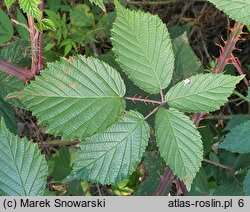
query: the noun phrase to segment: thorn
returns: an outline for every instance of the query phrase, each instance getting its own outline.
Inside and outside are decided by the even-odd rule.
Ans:
[[[222,36],[220,37],[224,45],[227,43],[227,40],[224,40],[224,38]]]
[[[202,129],[206,127],[204,126],[197,126],[196,128],[198,129]]]

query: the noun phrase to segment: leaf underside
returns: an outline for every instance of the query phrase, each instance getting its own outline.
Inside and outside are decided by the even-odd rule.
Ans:
[[[156,117],[155,125],[156,135],[156,139],[159,149],[161,155],[165,161],[171,168],[176,175],[186,183],[188,189],[191,189],[191,184],[196,174],[199,170],[203,156],[203,151],[201,137],[199,133],[191,121],[188,116],[187,116],[175,109],[170,108],[169,110],[161,109],[157,112]]]
[[[37,144],[32,144],[26,139],[21,139],[17,136],[13,135],[6,127],[3,119],[1,119],[0,128],[0,190],[4,195],[19,196],[35,196],[44,194],[48,171],[47,163],[46,163],[44,155],[41,155],[40,151]]]
[[[249,133],[250,125],[250,121],[247,121],[235,127],[228,133],[223,141],[223,142],[218,145],[219,148],[225,149],[232,152],[236,152],[244,154],[245,153],[250,153],[250,138]]]
[[[250,23],[250,12],[249,14],[250,8],[250,1],[248,0],[208,0],[212,3],[220,10],[221,10],[231,17],[233,19],[239,22],[241,22],[247,25],[249,25]]]
[[[165,98],[169,105],[182,111],[187,112],[209,112],[213,111],[217,109],[225,103],[227,102],[228,98],[232,93],[235,88],[236,84],[242,80],[244,76],[235,77],[233,76],[221,74],[199,74],[189,78],[178,83],[169,90],[166,95]]]
[[[125,108],[125,102],[122,98],[125,92],[125,86],[118,72],[107,64],[95,58],[86,58],[82,56],[76,56],[68,60],[62,59],[61,61],[49,64],[48,68],[38,77],[31,84],[26,86],[24,91],[19,94],[25,106],[33,112],[33,115],[37,116],[40,124],[47,126],[47,132],[62,136],[63,139],[82,139],[92,135],[105,129],[113,123]]]
[[[171,40],[167,29],[159,17],[140,11],[133,11],[124,8],[120,5],[117,5],[117,18],[113,24],[112,35],[113,50],[117,56],[117,60],[125,72],[135,84],[145,91],[151,94],[155,94],[160,93],[160,91],[168,86],[172,78],[174,66],[174,54],[172,48]]]
[[[142,156],[148,143],[149,135],[150,130],[148,124],[144,121],[143,117],[139,112],[131,111],[126,113],[122,117],[105,131],[88,138],[80,144],[80,149],[78,152],[76,161],[71,175],[65,180],[81,179],[85,179],[103,184],[113,184],[120,181],[130,175],[136,168],[141,159]]]

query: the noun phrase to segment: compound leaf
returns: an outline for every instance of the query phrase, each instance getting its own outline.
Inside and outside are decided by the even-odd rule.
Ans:
[[[4,12],[4,11],[0,9],[0,44],[4,43],[8,41],[12,38],[14,31],[12,24],[9,18]]]
[[[224,149],[234,152],[242,153],[242,154],[246,153],[250,153],[250,138],[249,133],[250,125],[250,121],[247,121],[235,127],[228,133],[222,143],[219,144],[218,147]]]
[[[156,117],[155,125],[156,135],[156,139],[161,155],[165,161],[170,167],[173,171],[178,177],[186,182],[187,188],[190,190],[192,182],[201,165],[201,162],[203,158],[202,142],[201,137],[199,133],[188,116],[187,116],[175,109],[170,108],[169,110],[165,109],[161,109],[157,112]]]
[[[39,123],[47,126],[47,132],[60,135],[64,139],[82,139],[92,135],[105,129],[112,124],[125,108],[125,100],[122,98],[125,92],[125,86],[118,72],[107,64],[95,58],[86,58],[82,56],[76,56],[68,60],[62,59],[58,62],[50,63],[47,69],[41,73],[41,76],[37,77],[35,81],[25,87],[23,92],[20,92],[19,98],[23,98],[23,102],[26,107],[32,111],[34,115],[38,117]]]
[[[124,8],[118,3],[116,3],[117,11],[117,18],[113,26],[112,35],[113,49],[117,56],[117,59],[123,69],[134,83],[145,91],[151,94],[155,94],[160,93],[160,91],[168,86],[172,78],[174,66],[174,54],[172,48],[171,40],[167,29],[159,17],[140,11],[133,11]]]
[[[29,14],[31,16],[37,19],[37,20],[41,20],[40,19],[42,16],[41,10],[38,7],[40,3],[40,0],[19,0],[19,3],[21,8],[24,12]]]
[[[245,177],[243,184],[243,189],[244,193],[246,196],[250,196],[250,170],[248,170],[247,175]]]
[[[26,139],[22,139],[10,133],[5,124],[2,118],[1,120],[0,127],[0,188],[1,192],[5,195],[18,196],[30,196],[43,195],[45,190],[48,168],[45,159],[44,155],[41,155],[40,151],[37,144],[32,144]]]
[[[144,121],[144,117],[139,113],[134,111],[130,111],[125,113],[122,117],[105,131],[88,138],[80,144],[80,149],[77,155],[75,164],[73,168],[73,173],[65,180],[80,179],[85,179],[104,184],[113,184],[129,176],[136,168],[144,152],[148,142],[150,130],[148,124]]]
[[[248,0],[208,0],[212,3],[220,10],[221,10],[227,14],[233,19],[237,21],[241,22],[247,25],[249,25],[250,23],[250,12],[249,14],[250,8],[250,1]]]
[[[233,91],[237,83],[238,83],[242,80],[244,76],[240,76],[236,77],[228,75],[220,74],[199,74],[194,76],[193,76],[182,81],[178,83],[169,90],[165,96],[167,103],[171,106],[186,112],[201,112],[199,111],[210,112],[220,108],[220,106],[227,102],[228,98]]]

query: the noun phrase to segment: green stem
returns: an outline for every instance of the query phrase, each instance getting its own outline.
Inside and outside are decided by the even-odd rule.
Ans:
[[[233,93],[240,98],[245,101],[249,102],[250,104],[250,98],[246,97],[240,93],[236,91],[233,92]]]
[[[216,166],[221,168],[226,169],[232,172],[233,170],[233,168],[222,164],[218,163],[214,161],[209,160],[205,158],[204,157],[203,161]]]

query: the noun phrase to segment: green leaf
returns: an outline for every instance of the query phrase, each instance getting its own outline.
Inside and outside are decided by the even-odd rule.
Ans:
[[[93,3],[98,6],[104,11],[106,11],[106,10],[103,0],[90,0],[91,3]]]
[[[250,153],[250,138],[249,133],[250,125],[250,121],[247,121],[235,127],[228,133],[223,141],[223,142],[218,145],[219,148],[225,149],[229,151],[241,153]]]
[[[17,130],[17,126],[16,121],[15,112],[9,104],[5,102],[1,97],[0,100],[0,120],[3,116],[4,122],[5,120],[6,125],[12,132],[16,132]]]
[[[50,63],[45,71],[41,72],[41,76],[37,77],[35,81],[25,87],[23,92],[19,94],[23,99],[24,105],[33,112],[33,115],[37,116],[40,124],[47,126],[47,132],[57,135],[61,135],[63,139],[82,139],[92,135],[105,129],[112,124],[125,108],[125,102],[123,98],[125,91],[125,86],[118,72],[107,64],[95,58],[86,58],[80,55],[71,58],[68,60],[63,58],[58,62]]]
[[[30,50],[29,45],[30,45],[29,41],[23,40],[20,40],[13,42],[9,45],[1,49],[0,50],[0,58],[7,61],[11,63],[13,63],[19,66],[26,67],[24,66],[29,66],[31,61],[30,56]]]
[[[143,161],[143,163],[148,174],[148,175],[145,181],[139,184],[138,188],[136,190],[133,194],[135,196],[151,196],[155,195],[155,193],[159,185],[161,179],[161,175],[165,174],[164,173],[164,168],[166,167],[165,163],[161,157],[158,152],[152,152],[148,154]]]
[[[44,30],[48,30],[55,31],[56,29],[55,22],[54,24],[53,20],[47,18],[43,18],[45,19],[42,19],[40,23],[41,23],[43,31]]]
[[[240,154],[235,162],[233,166],[234,168],[234,170],[245,169],[243,168],[250,167],[250,162],[249,164],[250,158],[250,153],[246,154]]]
[[[199,74],[186,79],[178,83],[170,89],[167,93],[165,97],[168,104],[172,107],[174,107],[182,111],[189,112],[202,112],[200,111],[209,112],[214,111],[227,102],[228,98],[233,91],[237,83],[239,83],[245,76],[240,76],[236,77],[228,75],[220,74]]]
[[[29,40],[29,32],[25,27],[18,25],[16,25],[18,33],[21,38],[25,40]],[[28,25],[27,21],[25,17],[19,9],[17,7],[17,20],[18,22],[23,24],[28,27]]]
[[[237,182],[232,178],[228,179],[226,179],[222,184],[218,186],[217,190],[212,194],[215,196],[243,196],[243,194],[242,189],[238,182]]]
[[[72,169],[72,167],[75,155],[73,151],[70,149],[65,147],[63,148],[62,148],[54,154],[50,160],[52,163],[53,161],[54,167],[52,173],[49,175],[56,181],[60,181],[64,179],[67,175],[69,175]]]
[[[72,8],[72,10],[70,12],[70,17],[71,23],[73,26],[80,27],[92,27],[94,21],[94,16],[90,9],[87,5],[83,4],[81,4]],[[78,29],[79,31],[79,28]]]
[[[14,31],[12,24],[9,18],[4,12],[4,11],[0,9],[0,44],[4,43],[8,41],[12,38]]]
[[[189,196],[209,196],[209,186],[206,174],[204,169],[202,167],[198,173],[197,173],[192,185],[191,191],[189,192]]]
[[[233,19],[239,22],[241,22],[247,25],[249,25],[250,23],[250,12],[249,14],[250,8],[250,1],[248,0],[208,0],[212,3],[220,10],[221,10],[227,14],[228,15]]]
[[[192,182],[201,165],[201,162],[203,158],[203,154],[201,137],[198,131],[188,116],[185,115],[177,110],[170,108],[169,110],[161,109],[157,112],[156,117],[155,125],[156,135],[156,139],[161,155],[165,161],[170,167],[176,175],[186,183],[188,189],[190,190]]]
[[[9,9],[14,2],[16,0],[4,0],[5,3],[8,9]]]
[[[29,52],[27,48],[29,42],[27,41],[17,41],[1,49],[0,50],[0,58],[9,62],[12,63],[19,65],[19,66],[28,65],[30,64]],[[21,90],[24,86],[24,82],[21,80],[15,77],[13,77],[5,73],[0,71],[0,98],[5,98],[9,93]],[[9,100],[4,99],[10,103],[12,103],[12,101],[8,99]],[[17,102],[21,102],[19,101],[14,101]]]
[[[236,115],[232,116],[232,117],[228,122],[226,126],[223,130],[224,131],[229,131],[233,129],[235,127],[249,120],[250,120],[250,116],[248,115],[238,114],[240,115]]]
[[[0,98],[3,98],[8,94],[14,91],[19,90],[24,87],[24,83],[20,80],[18,78],[12,77],[2,72],[0,72]]]
[[[197,57],[189,44],[188,38],[187,35],[187,26],[173,26],[175,27],[171,27],[169,31],[173,46],[173,50],[175,55],[175,69],[173,75],[172,82],[175,84],[179,81],[189,77],[195,74],[201,73],[205,71],[204,70],[200,61],[198,57]]]
[[[244,193],[246,196],[250,196],[250,170],[248,170],[247,175],[245,177],[243,184],[243,189]]]
[[[26,139],[22,139],[10,133],[5,124],[2,118],[1,120],[0,127],[0,179],[0,189],[4,195],[19,196],[30,196],[43,195],[45,188],[48,168],[45,159],[44,155],[41,155],[40,151],[37,144],[32,144]]]
[[[103,184],[113,184],[122,180],[131,174],[136,168],[141,159],[142,156],[148,143],[150,130],[148,124],[144,121],[144,117],[139,113],[134,111],[130,111],[125,113],[122,117],[105,131],[88,138],[80,144],[80,149],[78,152],[72,174],[65,180],[80,179],[84,179]]]
[[[120,5],[117,5],[117,18],[113,25],[112,34],[113,51],[115,52],[118,58],[117,59],[123,69],[135,84],[145,91],[151,94],[156,94],[169,85],[172,77],[174,66],[174,54],[172,48],[171,40],[167,29],[159,17],[140,11],[132,11],[125,9]]]
[[[40,0],[19,0],[19,2],[20,6],[23,11],[23,12],[27,13],[31,16],[37,19],[38,20],[40,20],[42,16],[42,13],[38,7],[40,3]]]

